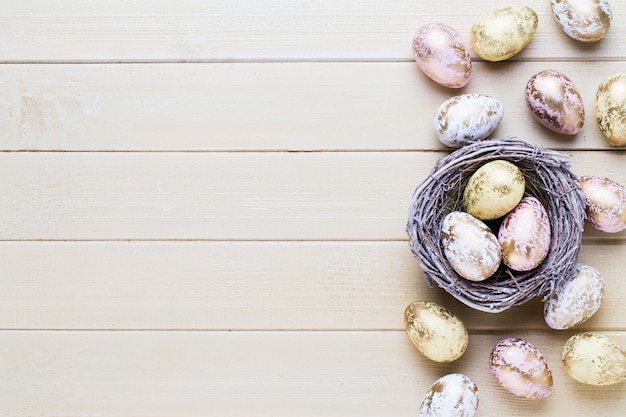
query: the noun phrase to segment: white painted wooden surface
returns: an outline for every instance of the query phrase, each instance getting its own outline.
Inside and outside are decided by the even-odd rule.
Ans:
[[[607,280],[607,297],[598,315],[571,332],[550,331],[544,323],[539,299],[496,316],[471,310],[438,289],[427,287],[408,247],[404,226],[411,193],[446,150],[438,143],[429,126],[435,107],[458,92],[438,87],[421,74],[411,59],[410,39],[422,23],[444,20],[468,39],[473,20],[501,3],[495,1],[355,1],[214,0],[0,1],[0,384],[0,416],[414,416],[427,386],[448,372],[465,372],[478,383],[482,398],[477,416],[623,416],[626,411],[625,384],[602,389],[583,386],[564,374],[559,351],[568,336],[582,330],[602,331],[626,348],[623,270],[626,266],[625,232],[611,235],[585,230],[582,261],[599,269]],[[614,24],[606,39],[595,45],[581,45],[564,36],[551,16],[549,1],[528,0],[541,19],[532,44],[510,62],[497,64],[475,61],[471,83],[461,92],[480,92],[498,97],[506,108],[497,136],[514,135],[535,144],[568,151],[576,173],[608,176],[626,185],[625,150],[610,147],[599,132],[593,116],[593,95],[603,77],[626,69],[626,4],[613,0]],[[514,398],[499,388],[488,372],[487,357],[494,344],[506,335],[526,338],[544,352],[555,374],[555,391],[547,401],[531,402]],[[449,365],[432,364],[413,348],[402,327],[403,308],[414,300],[433,300],[457,312],[471,331],[470,349],[460,361]],[[532,120],[523,101],[523,86],[532,74],[548,67],[566,72],[580,89],[587,110],[586,125],[576,138],[564,138],[548,132]]]

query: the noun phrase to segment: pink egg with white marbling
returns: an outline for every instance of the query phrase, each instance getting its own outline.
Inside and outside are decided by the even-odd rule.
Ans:
[[[500,385],[514,395],[530,399],[545,399],[551,394],[553,386],[553,379],[551,371],[544,356],[531,344],[523,339],[515,338],[508,338],[499,342],[494,348],[490,356],[490,368],[492,373],[498,381]]]
[[[414,58],[418,66],[429,78],[441,85],[452,88],[461,88],[469,82],[471,71],[471,59],[467,48],[459,33],[447,24],[441,23],[428,23],[421,27],[414,36],[412,46]]]
[[[585,114],[582,98],[574,84],[565,74],[554,70],[545,70],[533,75],[527,83],[525,91],[525,98],[528,106],[534,118],[545,127],[555,132],[566,135],[575,135],[583,127]]]
[[[516,271],[528,271],[537,267],[545,258],[550,250],[551,236],[551,228],[547,211],[536,197],[523,197],[520,202],[503,220],[498,231],[498,241],[502,249],[502,261],[510,268]]]

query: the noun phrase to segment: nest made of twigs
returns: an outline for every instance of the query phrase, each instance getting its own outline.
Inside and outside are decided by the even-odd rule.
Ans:
[[[526,302],[533,298],[547,295],[559,287],[562,282],[573,274],[573,269],[580,254],[585,216],[585,204],[578,187],[579,178],[570,170],[568,155],[558,151],[544,149],[513,138],[481,141],[465,146],[453,152],[439,161],[428,176],[415,191],[412,198],[407,225],[411,251],[424,271],[424,278],[430,287],[434,282],[463,303],[477,310],[496,313]],[[485,281],[477,282],[464,279],[452,269],[443,252],[441,234],[441,227],[444,217],[452,211],[462,210],[464,188],[472,174],[482,165],[493,160],[506,160],[516,165],[523,172],[526,182],[526,194],[537,198],[544,206],[548,214],[552,233],[549,253],[541,264],[531,271],[521,272],[510,270],[503,263],[494,275]]]

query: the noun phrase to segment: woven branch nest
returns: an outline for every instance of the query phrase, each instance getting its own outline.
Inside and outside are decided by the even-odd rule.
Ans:
[[[513,138],[482,141],[460,148],[439,161],[428,176],[413,194],[407,225],[411,251],[424,271],[424,277],[428,285],[432,287],[434,282],[463,303],[477,310],[496,313],[526,302],[533,298],[548,295],[573,274],[576,261],[580,254],[585,217],[585,204],[577,185],[579,177],[570,170],[567,155],[557,151],[547,150]],[[526,194],[537,198],[544,206],[548,214],[552,233],[550,250],[543,262],[535,269],[525,272],[512,271],[502,264],[493,276],[484,281],[476,282],[464,279],[451,268],[444,254],[441,242],[441,225],[445,216],[452,211],[462,211],[462,198],[464,189],[471,175],[483,164],[496,159],[513,162],[524,174],[526,182]]]

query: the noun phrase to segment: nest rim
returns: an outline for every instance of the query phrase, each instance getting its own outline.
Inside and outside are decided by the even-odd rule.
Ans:
[[[479,141],[456,150],[439,160],[428,175],[415,190],[412,196],[406,228],[411,251],[421,267],[426,283],[431,287],[436,284],[461,302],[479,311],[498,313],[537,297],[547,297],[573,275],[576,262],[581,252],[583,228],[586,216],[584,199],[578,188],[579,177],[570,170],[569,155],[559,151],[546,149],[515,138],[504,138]],[[551,228],[551,242],[560,242],[551,244],[548,254],[539,266],[532,270],[524,272],[511,270],[502,263],[494,275],[484,281],[476,282],[465,279],[452,269],[445,256],[441,242],[441,221],[450,211],[462,211],[462,194],[471,174],[484,164],[497,159],[512,162],[523,172],[526,182],[525,195],[536,197],[543,205],[547,212]]]

